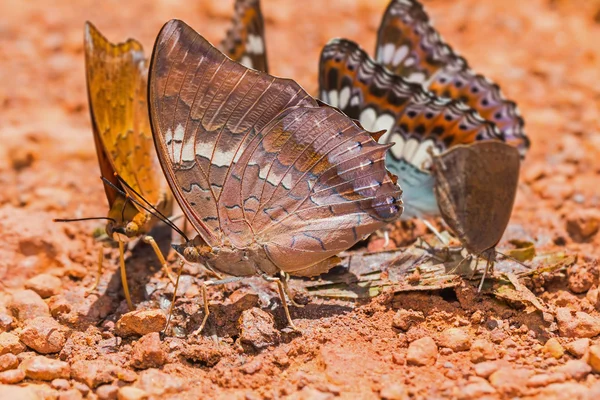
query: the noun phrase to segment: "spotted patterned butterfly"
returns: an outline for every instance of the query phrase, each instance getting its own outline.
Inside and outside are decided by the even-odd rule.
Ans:
[[[335,39],[322,50],[319,79],[321,99],[332,106],[337,107],[349,116],[358,120],[366,130],[387,132],[378,140],[382,143],[395,143],[388,154],[387,167],[398,176],[399,182],[404,191],[403,198],[405,210],[402,218],[424,217],[440,214],[433,191],[434,179],[430,172],[432,154],[440,154],[448,148],[458,144],[466,144],[478,140],[501,139],[502,135],[493,123],[483,120],[476,111],[458,101],[438,97],[424,90],[420,84],[412,83],[397,75],[391,73],[373,60],[355,43],[347,40]]]
[[[268,71],[263,18],[260,7],[260,0],[236,0],[235,7],[235,13],[233,19],[233,27],[229,29],[225,38],[221,43],[220,49],[232,59],[238,61],[246,67],[266,72]]]
[[[372,135],[336,109],[318,102],[292,80],[278,78],[244,66],[229,59],[185,23],[173,19],[165,25],[157,38],[150,67],[149,100],[152,129],[160,163],[177,201],[199,235],[175,249],[190,262],[201,262],[216,270],[233,276],[274,275],[283,272],[298,276],[313,276],[327,271],[334,266],[335,255],[402,215],[401,191],[385,167],[385,155],[390,146],[378,144]]]
[[[405,77],[408,81],[420,83],[435,95],[459,100],[473,108],[486,120],[494,122],[503,134],[506,142],[518,148],[523,157],[531,144],[523,131],[524,123],[514,102],[505,99],[498,86],[483,76],[472,71],[464,58],[459,56],[440,36],[438,32],[431,26],[429,18],[421,4],[415,0],[392,0],[385,12],[378,33],[375,60],[395,74]]]
[[[439,209],[433,192],[434,180],[430,173],[432,155],[440,154],[452,146],[490,139],[508,140],[524,154],[530,143],[522,131],[522,122],[513,103],[502,99],[499,89],[484,78],[473,74],[467,67],[466,61],[455,54],[429,25],[427,17],[419,4],[410,0],[392,1],[386,12],[379,33],[378,55],[385,64],[375,62],[356,43],[342,39],[333,39],[322,51],[319,70],[319,88],[321,100],[340,109],[349,116],[359,120],[366,130],[387,132],[380,138],[380,143],[395,143],[388,155],[388,168],[399,176],[405,207],[403,218],[424,217],[438,215]],[[436,88],[426,85],[429,80],[455,70],[460,79],[472,75],[472,81],[457,84],[461,87],[470,87],[470,91],[479,95],[478,101],[493,105],[503,115],[511,115],[515,118],[508,118],[503,130],[493,121],[484,119],[478,111],[485,112],[486,107],[472,108],[464,103],[465,97],[451,95],[452,88],[445,89],[440,96]],[[413,12],[406,17],[399,11],[407,8]],[[400,44],[392,46],[392,38],[397,39]],[[513,140],[517,131],[522,140]]]

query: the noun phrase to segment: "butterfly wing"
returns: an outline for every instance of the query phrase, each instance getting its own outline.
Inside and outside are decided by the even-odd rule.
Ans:
[[[85,48],[88,95],[94,135],[102,176],[120,186],[113,173],[118,173],[132,188],[152,204],[156,205],[168,192],[158,164],[152,139],[147,108],[147,70],[142,47],[135,39],[116,45],[109,42],[89,21],[85,26],[85,35],[84,40]],[[114,201],[116,192],[107,186],[106,191],[111,206]],[[131,196],[136,196],[132,190],[125,188]]]
[[[432,27],[423,6],[417,0],[392,0],[385,12],[378,34],[375,59],[393,73],[406,77],[410,81],[421,83],[436,95],[462,101],[478,111],[482,117],[495,123],[504,135],[508,143],[518,148],[523,156],[529,147],[530,143],[523,130],[524,123],[514,102],[505,99],[498,86],[481,75],[474,73],[469,67],[465,59],[457,55],[455,51],[443,41],[438,32]]]
[[[338,107],[349,116],[358,120],[365,129],[374,131],[385,130],[385,134],[378,140],[382,143],[395,143],[388,154],[388,168],[399,177],[401,187],[405,190],[404,200],[407,217],[435,215],[438,211],[432,189],[433,183],[429,173],[431,162],[430,152],[438,154],[453,146],[481,140],[497,139],[503,137],[494,125],[482,119],[476,111],[456,101],[439,98],[424,90],[421,85],[409,82],[400,76],[392,74],[374,61],[356,43],[346,40],[336,39],[327,44],[321,54],[319,81],[321,98],[333,106]]]
[[[204,240],[213,247],[228,241],[233,247],[242,249],[259,242],[271,260],[283,270],[295,273],[318,263],[352,244],[401,214],[400,190],[388,175],[383,162],[386,146],[378,145],[371,136],[338,111],[330,107],[322,107],[296,83],[247,68],[230,60],[183,22],[174,20],[165,25],[157,40],[150,70],[150,92],[151,119],[160,160],[169,181],[182,208]]]
[[[236,0],[235,5],[235,13],[232,21],[234,25],[229,29],[225,38],[221,44],[220,49],[233,60],[241,63],[249,68],[253,68],[260,71],[268,72],[265,36],[265,27],[260,5],[260,0]]]
[[[520,157],[517,149],[507,144],[497,141],[487,141],[464,146],[457,146],[434,158],[434,174],[436,179],[435,192],[443,219],[470,252],[478,255],[494,247],[500,240],[508,224],[516,195],[520,164]]]

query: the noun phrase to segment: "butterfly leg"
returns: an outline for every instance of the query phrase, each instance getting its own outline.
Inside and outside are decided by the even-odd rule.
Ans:
[[[129,290],[128,285],[126,273],[124,253],[124,243],[119,239],[119,251],[120,255],[119,256],[120,266],[121,278],[125,296],[129,309],[132,310],[134,309]]]
[[[475,262],[475,267],[474,267],[471,275],[469,279],[473,279],[477,272],[479,261],[479,257],[476,257]]]
[[[101,246],[98,259],[98,266],[97,275],[95,281],[95,282],[91,287],[86,290],[86,293],[89,294],[95,291],[97,288],[99,284],[101,278],[103,266],[104,250]]]
[[[305,306],[294,301],[294,299],[290,292],[288,282],[290,279],[290,275],[282,271],[281,270],[282,282],[285,293],[287,296],[291,304],[296,307],[302,308]]]
[[[263,278],[269,282],[276,282],[278,287],[278,291],[284,310],[289,326],[296,331],[300,331],[294,324],[289,311],[285,294],[285,289],[283,284],[280,278],[267,276],[268,275],[263,275]]]
[[[424,224],[438,239],[443,245],[448,245],[448,242],[434,226],[427,220],[423,218],[421,218],[421,220]]]
[[[166,335],[169,327],[176,299],[177,292],[181,274],[182,273],[184,264],[184,260],[180,258],[180,266],[174,286],[174,291],[173,296],[169,310],[169,312],[166,324],[163,333]]]
[[[156,242],[152,236],[145,235],[142,240],[146,243],[150,245],[153,249],[165,273],[171,282],[171,283],[175,284],[175,280],[172,275],[171,271],[163,255]]]
[[[490,269],[490,265],[491,265],[493,269],[493,263],[491,263],[488,259],[486,262],[486,265],[482,278],[478,287],[478,293],[481,292],[485,279],[489,269]]]

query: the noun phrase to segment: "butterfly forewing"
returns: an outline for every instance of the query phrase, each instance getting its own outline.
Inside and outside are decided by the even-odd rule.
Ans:
[[[439,98],[427,92],[418,84],[408,82],[400,76],[392,74],[375,62],[355,43],[347,40],[335,39],[323,48],[321,57],[319,82],[322,99],[332,105],[338,107],[350,117],[358,119],[364,128],[372,131],[387,130],[386,134],[379,141],[385,143],[395,142],[389,154],[392,159],[389,165],[390,169],[402,179],[401,171],[395,169],[400,161],[405,161],[422,170],[427,170],[430,165],[429,148],[434,153],[439,153],[454,145],[470,143],[474,141],[502,138],[494,124],[485,121],[472,109],[458,102]]]
[[[529,141],[523,130],[523,122],[515,103],[504,98],[498,86],[482,76],[471,71],[465,59],[457,55],[455,51],[445,43],[438,33],[431,25],[428,16],[420,3],[415,0],[392,0],[385,13],[379,29],[376,50],[376,60],[393,73],[406,77],[410,81],[421,83],[436,95],[462,101],[478,111],[482,117],[495,123],[511,145],[518,147],[523,156],[529,147]]]
[[[227,58],[182,21],[171,21],[163,28],[157,40],[151,66],[150,79],[151,116],[159,157],[178,200],[200,234],[212,246],[219,246],[226,242],[240,250],[259,242],[272,260],[281,270],[297,273],[339,252],[400,215],[402,211],[399,189],[388,175],[383,162],[387,147],[376,143],[369,134],[335,109],[320,105],[294,82],[249,69]]]
[[[235,11],[232,28],[228,30],[227,34],[220,47],[226,55],[235,61],[239,62],[249,68],[253,68],[260,71],[268,72],[268,68],[266,51],[265,32],[264,22],[260,6],[260,0],[236,0],[235,5]]]
[[[135,39],[115,45],[111,43],[90,23],[85,24],[85,50],[88,93],[95,140],[102,175],[115,183],[114,171],[150,203],[156,205],[167,190],[156,158],[149,121],[147,105],[147,70],[142,47]],[[115,191],[107,187],[106,191],[111,206],[116,196]],[[135,196],[132,190],[130,195]]]
[[[442,217],[469,251],[478,255],[496,246],[508,225],[516,194],[520,164],[520,157],[517,149],[505,143],[497,141],[487,141],[452,148],[443,154],[434,158],[434,174],[436,179],[435,192]]]

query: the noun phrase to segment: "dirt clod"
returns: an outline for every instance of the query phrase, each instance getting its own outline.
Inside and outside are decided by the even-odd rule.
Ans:
[[[71,378],[84,383],[89,387],[94,388],[104,383],[109,383],[113,381],[113,379],[117,377],[119,368],[106,361],[98,360],[82,360],[74,362],[71,366]]]
[[[5,333],[0,333],[0,355],[11,353],[15,355],[19,354],[25,350],[25,346],[21,343],[18,337],[11,333],[3,332]]]
[[[560,359],[564,354],[564,349],[560,342],[555,338],[551,338],[545,343],[544,347],[544,351],[548,354],[556,359]]]
[[[23,322],[29,319],[39,317],[50,316],[48,305],[44,301],[37,293],[31,290],[20,290],[13,293],[12,300],[9,306],[9,308],[19,321]]]
[[[598,232],[600,225],[600,212],[596,209],[582,209],[575,211],[568,216],[566,228],[572,239],[577,242],[583,242],[588,240]]]
[[[117,398],[117,393],[119,389],[119,387],[114,385],[102,385],[97,388],[95,392],[98,397],[99,400],[116,400]]]
[[[528,380],[532,374],[530,370],[507,367],[508,368],[502,368],[490,375],[489,380],[492,385],[501,393],[506,396],[521,396],[526,388]]]
[[[569,338],[590,338],[600,334],[600,318],[594,317],[584,312],[579,311],[574,313],[567,307],[560,307],[556,313],[556,318],[561,336]]]
[[[589,348],[589,350],[588,363],[591,367],[594,372],[596,373],[600,373],[600,345],[594,345]]]
[[[140,369],[144,369],[161,366],[166,362],[167,354],[162,345],[159,333],[153,332],[142,337],[133,347],[132,361],[131,362],[133,367]]]
[[[498,358],[498,354],[495,349],[492,343],[484,339],[477,339],[472,343],[470,351],[471,361],[475,363],[482,362],[488,360],[494,360]]]
[[[154,332],[160,332],[165,328],[166,320],[165,314],[160,310],[144,310],[142,311],[133,311],[123,315],[117,322],[115,331],[118,335],[123,337],[130,336],[142,336]]]
[[[423,313],[419,311],[408,310],[404,309],[401,309],[396,312],[392,321],[392,325],[393,327],[404,331],[408,331],[410,327],[421,322],[425,320]]]
[[[428,366],[434,365],[438,356],[438,348],[434,340],[430,337],[423,337],[423,338],[413,341],[408,348],[406,360],[409,365]]]
[[[470,349],[471,345],[471,338],[468,332],[463,329],[459,328],[448,328],[442,332],[438,335],[437,342],[439,346],[451,349],[456,352],[461,351],[466,351]]]
[[[581,360],[568,360],[564,365],[558,366],[555,370],[556,372],[561,373],[571,379],[580,380],[584,379],[591,371],[590,367],[585,361]]]
[[[24,371],[20,369],[13,369],[1,372],[0,373],[0,383],[3,384],[15,384],[20,382],[24,380],[26,375]]]
[[[0,333],[8,331],[13,328],[14,321],[13,317],[5,313],[0,312]]]
[[[275,326],[275,322],[272,315],[258,308],[255,307],[248,310],[243,311],[238,323],[240,331],[240,340],[242,345],[249,346],[257,351],[273,345],[279,343],[280,339],[280,332]]]
[[[148,394],[144,390],[131,386],[125,386],[120,388],[119,389],[117,395],[117,400],[143,400],[148,398]]]
[[[388,400],[403,400],[408,398],[408,394],[406,389],[404,385],[400,383],[392,383],[387,385],[381,389],[380,394],[381,398]]]
[[[40,274],[35,276],[28,280],[25,284],[25,288],[30,289],[37,293],[41,298],[46,298],[50,297],[59,293],[62,286],[61,280],[57,277],[49,274]]]
[[[565,344],[565,348],[569,354],[573,355],[574,357],[581,358],[586,354],[589,348],[590,344],[590,338],[582,338],[569,343]]]
[[[56,353],[62,350],[67,340],[70,330],[57,322],[52,317],[37,317],[27,321],[24,328],[19,337],[24,344],[36,351],[43,354]]]
[[[18,359],[15,355],[11,353],[7,353],[0,356],[0,372],[3,371],[16,368],[19,364],[19,360]]]
[[[36,356],[23,361],[19,367],[19,368],[23,370],[28,378],[38,380],[51,381],[58,378],[63,378],[65,379],[70,377],[70,367],[68,363],[59,360],[55,360],[44,356]]]

